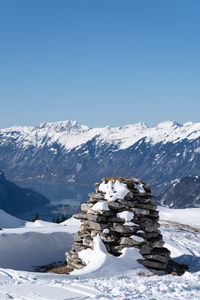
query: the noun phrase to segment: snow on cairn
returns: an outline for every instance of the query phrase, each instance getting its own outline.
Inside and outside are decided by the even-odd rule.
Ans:
[[[111,177],[113,178],[103,178],[102,182],[95,184],[96,192],[89,194],[90,198],[87,203],[81,205],[82,212],[73,216],[81,221],[81,225],[76,235],[70,252],[66,253],[67,259],[67,265],[64,271],[73,274],[83,274],[103,270],[109,272],[106,268],[106,264],[108,261],[112,262],[112,266],[118,265],[122,262],[124,268],[128,263],[138,267],[164,271],[168,273],[175,272],[180,275],[184,273],[186,266],[178,264],[171,260],[170,256],[170,252],[167,248],[163,247],[164,243],[163,238],[159,229],[157,206],[152,204],[152,199],[150,187],[146,185],[139,179],[131,178]]]

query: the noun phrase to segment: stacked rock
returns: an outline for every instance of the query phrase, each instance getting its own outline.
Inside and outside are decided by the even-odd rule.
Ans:
[[[79,252],[94,246],[93,238],[98,234],[104,243],[108,252],[115,256],[120,256],[124,248],[131,247],[138,248],[140,253],[144,259],[138,259],[139,263],[150,269],[163,270],[168,272],[177,271],[181,273],[179,265],[171,261],[170,256],[170,252],[167,248],[163,247],[164,243],[159,227],[159,212],[156,210],[157,206],[152,204],[152,199],[150,187],[146,185],[140,180],[132,178],[111,177],[113,178],[103,178],[101,183],[95,184],[96,192],[89,194],[90,198],[87,203],[81,205],[82,212],[73,216],[81,220],[82,224],[76,235],[72,249],[67,255],[67,265],[70,270],[84,268],[85,262],[80,259]]]

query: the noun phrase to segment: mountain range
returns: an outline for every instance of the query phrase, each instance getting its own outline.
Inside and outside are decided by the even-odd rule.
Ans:
[[[143,123],[140,123],[119,127],[90,128],[75,121],[62,121],[53,123],[43,123],[36,127],[30,126],[21,127],[17,126],[0,130],[0,169],[5,172],[9,180],[17,182],[69,183],[88,184],[92,184],[106,176],[117,176],[128,177],[132,176],[140,178],[152,187],[152,190],[155,195],[162,193],[173,179],[194,175],[199,175],[200,165],[200,123],[187,122],[182,125],[172,121],[162,122],[153,127],[149,127]]]

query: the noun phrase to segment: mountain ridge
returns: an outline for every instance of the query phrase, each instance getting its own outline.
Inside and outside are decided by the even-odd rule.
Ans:
[[[68,150],[87,142],[96,136],[102,141],[106,141],[118,145],[120,149],[126,149],[142,138],[146,138],[149,141],[154,144],[161,142],[165,143],[170,142],[177,142],[186,138],[187,139],[192,140],[200,137],[200,123],[187,122],[182,125],[174,121],[166,121],[158,123],[156,126],[148,127],[145,123],[141,122],[124,126],[112,127],[108,126],[100,128],[90,128],[86,125],[82,125],[75,121],[66,120],[68,121],[63,121],[48,123],[41,123],[37,126],[15,126],[3,129],[0,129],[0,137],[2,138],[7,135],[12,134],[17,138],[17,134],[21,134],[24,139],[24,145],[31,144],[31,142],[38,146],[45,141],[45,136],[48,136],[51,142],[56,141]],[[68,141],[70,134],[73,140]],[[66,135],[66,134],[68,135],[68,140]],[[77,133],[79,137],[77,138]]]
[[[74,182],[80,184],[92,184],[97,181],[106,176],[136,177],[141,178],[152,187],[154,194],[159,195],[173,179],[191,175],[199,175],[200,163],[200,123],[187,122],[182,125],[176,122],[168,121],[162,122],[153,127],[148,127],[143,123],[138,123],[130,125],[116,127],[90,128],[75,121],[61,121],[52,123],[42,123],[36,127],[26,126],[20,127],[16,126],[0,130],[0,169],[4,171],[10,180],[18,182],[33,182],[60,183]]]

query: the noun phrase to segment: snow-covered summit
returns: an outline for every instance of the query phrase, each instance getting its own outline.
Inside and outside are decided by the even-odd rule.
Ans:
[[[38,127],[40,129],[45,129],[57,132],[61,132],[65,131],[70,132],[81,132],[85,131],[89,129],[89,127],[84,125],[80,125],[77,121],[68,120],[66,121],[62,121],[47,123],[40,123]]]
[[[0,130],[0,136],[1,138],[0,143],[7,143],[9,138],[16,141],[18,145],[22,145],[23,147],[32,146],[40,147],[45,144],[50,145],[55,142],[59,144],[67,150],[69,150],[79,146],[91,140],[96,137],[98,143],[107,143],[115,145],[120,149],[125,149],[131,146],[143,138],[155,145],[160,142],[165,143],[169,142],[176,143],[184,139],[192,140],[200,137],[200,123],[196,123],[188,122],[182,125],[171,121],[162,122],[153,127],[149,127],[143,123],[139,123],[117,127],[113,127],[107,126],[103,128],[90,128],[85,125],[80,125],[77,121],[64,121],[49,123],[42,123],[35,127],[31,126],[16,126]]]

